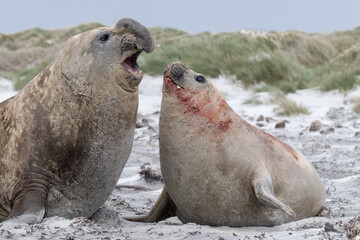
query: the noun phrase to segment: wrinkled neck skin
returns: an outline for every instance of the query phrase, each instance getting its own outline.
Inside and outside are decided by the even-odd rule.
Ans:
[[[167,111],[166,115],[177,115],[182,119],[183,119],[193,126],[199,126],[199,128],[208,127],[216,131],[221,131],[226,132],[233,124],[233,118],[236,114],[226,102],[221,95],[211,83],[209,83],[209,87],[200,91],[199,89],[191,89],[177,88],[175,84],[169,79],[164,80],[162,106],[161,111]],[[172,124],[178,124],[181,120],[171,119],[175,122]]]

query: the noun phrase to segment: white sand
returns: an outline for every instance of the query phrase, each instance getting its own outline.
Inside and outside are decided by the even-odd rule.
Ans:
[[[128,189],[115,189],[109,199],[91,219],[79,218],[69,220],[56,217],[44,219],[42,223],[33,225],[21,224],[7,224],[0,229],[0,239],[182,239],[338,239],[346,239],[344,226],[349,220],[360,214],[360,134],[356,138],[355,133],[360,131],[360,117],[351,111],[351,105],[344,104],[344,94],[337,91],[325,93],[312,89],[299,91],[295,94],[289,94],[288,97],[308,107],[312,114],[292,117],[277,117],[273,111],[275,106],[268,103],[270,96],[266,93],[259,93],[255,95],[250,91],[245,91],[241,86],[223,78],[212,80],[235,111],[251,124],[256,125],[257,116],[271,117],[276,120],[270,122],[262,121],[263,129],[301,151],[313,164],[322,178],[327,190],[327,197],[326,204],[330,210],[324,213],[324,217],[315,217],[274,227],[249,227],[239,228],[203,226],[194,224],[182,224],[176,217],[154,224],[134,223],[123,220],[122,216],[133,215],[137,212],[148,212],[160,194],[163,184],[159,182],[147,183],[138,174],[142,165],[148,163],[155,169],[159,168],[158,135],[158,127],[161,96],[162,79],[145,76],[140,86],[139,124],[144,126],[136,129],[135,141],[132,153],[120,179],[119,184],[137,185],[149,187],[153,191],[148,191]],[[313,120],[319,120],[325,125],[321,130],[333,127],[334,131],[327,134],[321,134],[319,130],[311,133],[308,129]],[[5,99],[15,94],[9,86],[7,81],[0,79],[0,101]],[[257,105],[244,105],[244,101],[254,96],[267,104]],[[285,119],[289,121],[284,129],[274,129],[275,123]],[[332,228],[325,229],[325,223],[329,223]]]

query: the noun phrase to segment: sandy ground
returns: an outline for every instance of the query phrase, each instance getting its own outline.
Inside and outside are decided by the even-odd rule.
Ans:
[[[336,92],[323,93],[314,89],[299,91],[295,94],[288,95],[288,97],[308,107],[312,114],[293,117],[278,117],[274,111],[275,106],[268,102],[270,98],[269,93],[259,93],[255,95],[250,91],[245,91],[241,86],[223,78],[213,80],[234,110],[240,114],[244,119],[284,141],[302,152],[312,163],[325,183],[327,197],[326,202],[327,209],[319,216],[274,227],[246,227],[240,228],[203,226],[192,223],[183,224],[175,217],[153,224],[135,223],[124,220],[121,216],[128,216],[149,211],[159,195],[163,186],[160,174],[158,143],[158,126],[161,95],[162,78],[145,77],[140,87],[140,101],[138,121],[132,154],[117,184],[147,187],[136,190],[124,188],[115,189],[107,201],[91,219],[84,218],[66,219],[56,217],[44,219],[42,223],[33,225],[21,224],[6,224],[0,228],[0,239],[153,239],[214,239],[218,240],[227,239],[348,239],[347,235],[353,233],[353,238],[360,239],[355,237],[356,231],[360,232],[360,192],[360,117],[351,111],[351,96],[359,96],[360,90],[356,90],[346,95]],[[0,102],[14,94],[8,82],[0,79]],[[322,127],[316,131],[309,131],[310,124],[316,120],[320,120]],[[246,105],[243,101],[255,98],[262,101],[261,105]],[[152,175],[146,180],[139,172],[151,168]],[[286,128],[275,128],[275,124],[287,119]],[[264,121],[257,121],[260,115],[264,116]]]

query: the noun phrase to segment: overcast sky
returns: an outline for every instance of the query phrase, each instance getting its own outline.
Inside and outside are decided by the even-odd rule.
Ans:
[[[35,27],[50,29],[69,27],[89,22],[98,22],[108,25],[114,25],[120,18],[127,17],[134,18],[145,26],[170,27],[184,30],[190,33],[196,33],[207,31],[214,33],[223,31],[227,32],[246,29],[283,31],[288,30],[294,30],[310,32],[330,32],[336,30],[343,30],[352,29],[360,25],[360,0],[239,0],[125,0],[88,0],[84,1],[74,0],[0,0],[0,33],[12,33]]]

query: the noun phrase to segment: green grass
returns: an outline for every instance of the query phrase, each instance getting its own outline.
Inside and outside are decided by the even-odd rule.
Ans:
[[[359,83],[360,67],[360,48],[354,48],[353,50],[348,52],[344,55],[338,58],[334,61],[330,63],[325,64],[315,70],[315,74],[317,79],[320,84],[320,88],[324,91],[328,91],[336,89],[347,91],[353,88]]]
[[[13,72],[0,71],[0,76],[13,81],[15,83],[14,88],[15,86],[15,90],[20,90],[31,80],[39,73],[51,62],[51,58],[48,59],[40,63],[33,68],[26,69]]]
[[[103,26],[102,24],[96,23],[89,23],[66,29],[50,30],[46,30],[39,28],[35,28],[9,35],[0,34],[0,76],[14,81],[16,90],[20,90],[40,72],[48,65],[53,57],[67,39],[79,33],[95,28]]]
[[[149,28],[153,36],[157,43],[162,44],[166,42],[176,41],[177,40],[185,37],[189,37],[191,35],[183,31],[171,28]]]
[[[243,82],[246,87],[259,83],[264,82],[271,85],[280,85],[284,92],[293,92],[299,88],[304,88],[311,79],[311,72],[286,54],[277,49],[277,45],[272,41],[266,38],[260,37],[254,37],[239,33],[220,33],[222,34],[211,35],[207,34],[188,36],[181,38],[176,41],[168,41],[164,43],[160,43],[160,47],[152,53],[148,55],[143,55],[140,62],[144,72],[153,75],[158,75],[162,74],[163,70],[170,62],[179,61],[198,72],[206,75],[209,77],[217,77],[221,75],[234,76]]]
[[[208,32],[192,35],[180,30],[169,28],[149,28],[157,42],[156,50],[150,54],[142,54],[139,59],[139,64],[145,73],[154,76],[162,75],[164,69],[170,62],[179,61],[196,71],[212,78],[222,75],[241,81],[246,88],[257,86],[254,91],[271,91],[276,88],[286,94],[294,92],[299,89],[318,87],[325,92],[336,89],[347,91],[359,84],[360,66],[360,27],[353,30],[333,32],[329,34],[310,34],[302,32],[271,32],[261,36],[243,34],[239,32],[212,34]],[[102,26],[98,23],[90,23],[66,29],[48,30],[36,28],[9,35],[0,34],[0,76],[12,79],[16,82],[17,89],[21,88],[46,66],[46,65],[68,38],[78,33]]]
[[[13,78],[15,81],[15,90],[19,90],[21,89],[31,80],[39,73],[50,63],[52,59],[50,58],[49,58],[36,66],[36,67],[20,71],[15,73],[13,77]]]
[[[340,71],[334,72],[330,74],[326,74],[325,76],[322,76],[323,80],[323,82],[321,86],[321,90],[326,91],[337,89],[346,91],[351,89],[355,87],[359,82],[358,77],[359,74],[360,76],[360,71],[358,70],[352,71],[354,70],[350,70],[349,72],[344,71]]]

